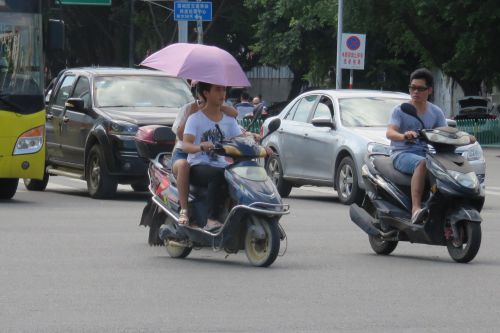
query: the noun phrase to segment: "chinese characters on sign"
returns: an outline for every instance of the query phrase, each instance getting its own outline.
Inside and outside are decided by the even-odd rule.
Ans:
[[[212,21],[212,2],[199,2],[179,1],[175,1],[174,4],[174,20],[179,21],[195,21],[199,20],[204,21]]]
[[[340,64],[341,68],[348,69],[364,69],[365,50],[366,38],[366,34],[359,34],[343,33],[342,36],[341,59]]]

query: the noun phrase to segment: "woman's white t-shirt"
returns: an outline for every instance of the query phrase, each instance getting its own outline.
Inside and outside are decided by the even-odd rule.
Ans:
[[[189,114],[189,112],[192,106],[192,105],[197,102],[189,102],[183,106],[177,115],[175,120],[172,126],[172,130],[176,135],[176,143],[174,149],[174,150],[178,148],[182,150],[182,141],[177,135],[177,130],[181,123],[185,122]]]
[[[220,133],[215,126],[217,123],[224,136],[224,139],[228,139],[243,134],[235,118],[223,114],[221,121],[215,122],[209,119],[204,113],[200,111],[190,116],[187,121],[185,126],[184,135],[188,134],[195,136],[194,144],[199,144],[206,141],[211,142],[215,144],[221,141]],[[228,163],[223,156],[207,153],[209,152],[199,152],[197,153],[190,153],[188,156],[188,163],[191,165],[203,164],[218,167],[224,167],[228,165]]]

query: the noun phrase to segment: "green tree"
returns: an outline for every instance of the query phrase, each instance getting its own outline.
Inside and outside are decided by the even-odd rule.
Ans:
[[[382,2],[374,0],[362,1],[370,8],[371,18],[378,18],[375,24],[388,38],[388,47],[395,52],[403,52],[414,51],[418,56],[422,63],[437,67],[457,81],[464,90],[465,94],[477,94],[480,90],[480,85],[483,80],[489,87],[500,82],[500,52],[497,46],[500,32],[500,7],[496,0],[459,0],[455,1],[441,0],[409,0],[405,1],[389,0]]]

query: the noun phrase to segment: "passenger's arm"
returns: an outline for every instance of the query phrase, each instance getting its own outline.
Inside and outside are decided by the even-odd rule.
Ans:
[[[238,112],[234,107],[226,105],[222,105],[221,107],[221,111],[227,115],[231,117],[236,118],[238,114]]]

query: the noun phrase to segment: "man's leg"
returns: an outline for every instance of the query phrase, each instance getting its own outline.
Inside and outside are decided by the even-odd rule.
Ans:
[[[411,186],[412,208],[412,215],[421,208],[421,202],[424,188],[425,184],[426,170],[426,160],[421,160],[415,169],[413,175],[411,179]]]

